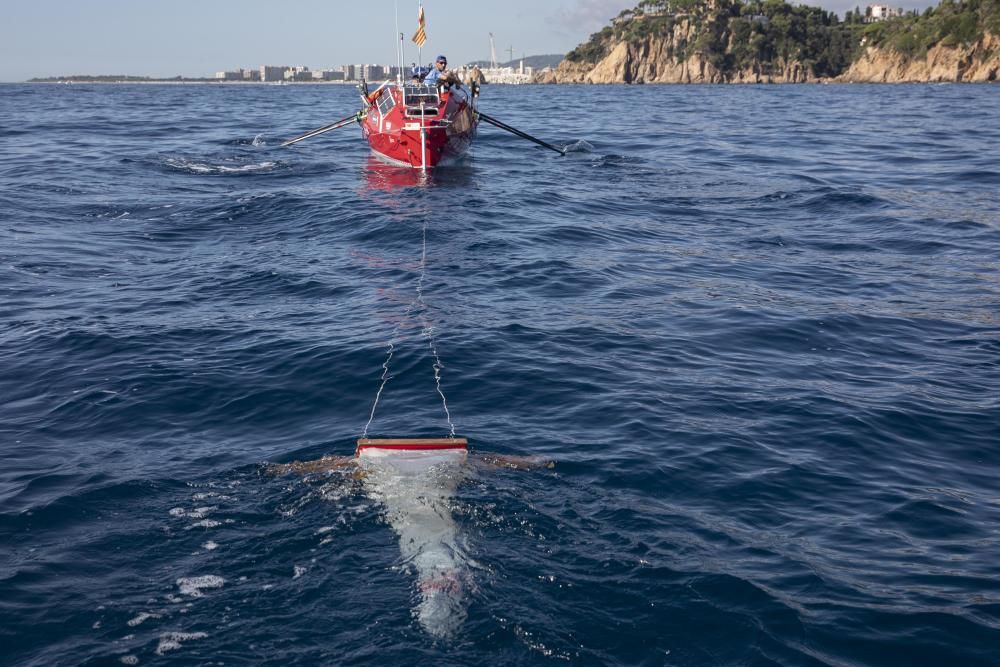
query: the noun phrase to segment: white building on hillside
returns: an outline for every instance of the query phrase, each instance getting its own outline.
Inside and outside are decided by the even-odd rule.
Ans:
[[[876,22],[885,20],[896,17],[902,17],[904,9],[897,8],[886,5],[868,5],[866,12],[866,22]]]

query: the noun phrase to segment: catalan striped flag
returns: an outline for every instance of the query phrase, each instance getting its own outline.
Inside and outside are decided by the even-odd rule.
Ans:
[[[418,28],[412,38],[412,40],[417,46],[422,48],[425,43],[427,38],[425,30],[425,18],[422,4],[419,9],[418,18]]]

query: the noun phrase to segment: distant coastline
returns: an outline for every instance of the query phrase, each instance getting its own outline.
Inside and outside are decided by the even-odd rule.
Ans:
[[[394,80],[400,76],[408,79],[411,75],[411,67],[407,66],[376,64],[347,64],[334,68],[311,69],[307,66],[263,65],[258,67],[219,71],[213,77],[193,77],[178,75],[171,77],[158,77],[119,73],[109,74],[75,74],[32,78],[24,83],[64,84],[68,83],[163,84],[249,83],[270,85],[331,83],[355,85],[363,80],[371,81]],[[558,65],[563,59],[563,54],[548,54],[521,57],[504,63],[491,63],[487,61],[476,61],[456,68],[463,79],[469,71],[477,67],[493,74],[485,79],[484,83],[527,83],[536,71],[550,69]]]
[[[20,83],[53,85],[60,84],[109,84],[116,85],[121,84],[194,85],[259,86],[293,85],[300,86],[325,85],[356,85],[358,81],[282,81],[278,82],[268,81],[243,81],[221,80],[213,78],[173,78],[161,79],[145,77],[115,76],[98,76],[80,75],[69,77],[56,77],[34,78]]]
[[[6,82],[10,84],[54,85],[198,85],[241,86],[321,86],[332,85],[336,86],[357,85],[358,82],[354,81],[280,82],[240,81],[222,81],[195,79],[135,80],[33,80],[21,82]]]

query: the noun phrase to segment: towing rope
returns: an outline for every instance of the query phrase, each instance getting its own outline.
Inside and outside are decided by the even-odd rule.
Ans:
[[[369,419],[363,430],[362,438],[367,438],[369,429],[373,421],[382,394],[389,380],[393,377],[390,372],[390,363],[395,351],[401,329],[415,308],[418,309],[422,326],[422,335],[427,339],[428,345],[434,359],[433,367],[436,390],[440,397],[449,429],[449,437],[455,438],[455,427],[450,415],[446,397],[441,386],[441,371],[444,366],[437,351],[433,328],[427,315],[429,308],[423,297],[423,285],[426,274],[427,242],[427,221],[422,224],[422,251],[415,297],[408,305],[402,317],[393,330],[387,345],[387,354],[382,366],[381,381],[371,409]]]

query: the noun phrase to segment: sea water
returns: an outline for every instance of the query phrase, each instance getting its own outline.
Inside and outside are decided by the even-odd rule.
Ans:
[[[174,664],[989,665],[1000,661],[1000,274],[1000,87],[965,85],[832,86],[484,87],[481,105],[492,116],[571,151],[563,157],[484,124],[466,163],[425,176],[373,162],[356,126],[282,150],[281,141],[354,112],[358,95],[343,86],[4,85],[0,90],[0,658],[4,665]],[[475,451],[555,459],[554,470],[474,469],[383,495],[350,470],[273,476],[265,464],[351,455],[380,386],[390,341],[393,359],[369,436],[442,437],[450,432],[434,370],[455,427]],[[410,529],[440,535],[432,554],[461,573],[462,586],[430,610],[414,553],[400,539]]]

